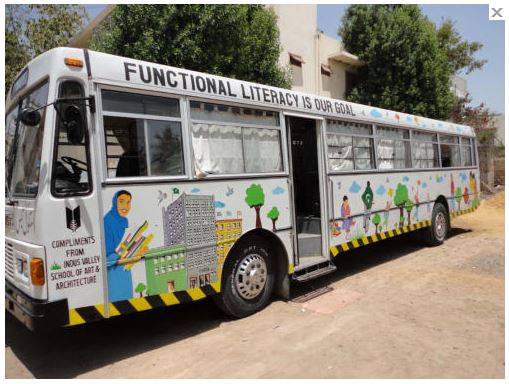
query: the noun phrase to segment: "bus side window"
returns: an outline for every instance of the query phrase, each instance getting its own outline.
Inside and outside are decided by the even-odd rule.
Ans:
[[[191,109],[191,130],[195,169],[196,173],[217,174],[270,173],[277,173],[283,170],[279,116],[276,112],[193,101],[190,103]]]
[[[444,135],[440,134],[439,137],[440,144],[441,164],[442,167],[457,167],[461,166],[460,155],[460,147],[458,141],[459,138],[455,136]]]
[[[434,168],[439,167],[439,162],[437,138],[437,134],[424,132],[414,131],[412,134],[412,149],[413,167],[421,169],[424,168]]]
[[[175,176],[185,174],[183,151],[183,146],[179,100],[171,98],[106,90],[102,90],[103,122],[106,143],[107,167],[107,174],[109,178],[118,177]]]
[[[371,169],[375,168],[374,159],[374,148],[372,134],[372,127],[367,124],[328,119],[327,124],[328,167],[330,171],[363,170]]]
[[[386,127],[378,127],[377,130],[378,139],[377,143],[378,165],[378,169],[398,169],[411,168],[409,130]]]
[[[91,189],[91,179],[89,155],[89,141],[86,120],[86,115],[87,111],[85,101],[74,101],[70,102],[59,102],[55,106],[61,114],[69,105],[76,105],[81,111],[82,119],[82,123],[85,128],[85,133],[80,142],[76,142],[67,138],[67,129],[61,118],[57,116],[57,124],[55,150],[55,156],[53,164],[52,177],[52,191],[54,195],[59,196],[83,195],[89,193]],[[84,92],[80,83],[73,81],[66,81],[60,84],[59,98],[79,98],[84,96]]]

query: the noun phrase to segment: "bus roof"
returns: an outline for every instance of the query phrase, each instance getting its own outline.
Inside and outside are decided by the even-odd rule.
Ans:
[[[319,116],[326,118],[343,118],[355,121],[398,127],[412,128],[427,131],[473,136],[475,132],[471,127],[423,117],[345,101],[254,83],[143,61],[113,55],[104,53],[73,48],[54,48],[28,63],[29,73],[33,68],[42,66],[42,61],[52,61],[53,56],[57,56],[61,63],[51,66],[44,65],[44,70],[63,71],[78,73],[64,65],[63,57],[75,57],[85,61],[87,68],[82,68],[81,75],[90,74],[90,78],[95,82],[185,95],[202,98],[212,98],[229,102],[239,102],[304,114]],[[52,73],[53,76],[62,74]]]

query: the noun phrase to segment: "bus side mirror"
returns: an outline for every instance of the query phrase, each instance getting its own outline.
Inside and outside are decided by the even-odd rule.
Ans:
[[[81,143],[84,137],[85,132],[84,131],[82,115],[81,109],[74,105],[70,105],[65,108],[63,115],[64,115],[64,123],[66,127],[67,133],[67,137],[68,141],[72,144],[77,144]]]
[[[31,109],[32,108],[24,108],[21,112],[20,116],[20,120],[24,125],[29,126],[37,126],[40,122],[41,119],[41,115],[39,111]]]

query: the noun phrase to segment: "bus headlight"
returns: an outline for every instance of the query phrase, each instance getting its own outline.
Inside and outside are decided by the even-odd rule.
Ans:
[[[28,278],[28,269],[27,265],[28,263],[26,259],[22,256],[23,257],[18,257],[21,255],[16,255],[18,256],[16,259],[16,270],[17,274],[26,278]]]

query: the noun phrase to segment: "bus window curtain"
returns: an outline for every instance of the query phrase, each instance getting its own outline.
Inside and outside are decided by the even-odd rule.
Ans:
[[[198,123],[192,124],[192,143],[193,147],[196,171],[200,171],[213,174],[238,174],[244,172],[243,166],[242,135],[242,131],[241,127]]]

